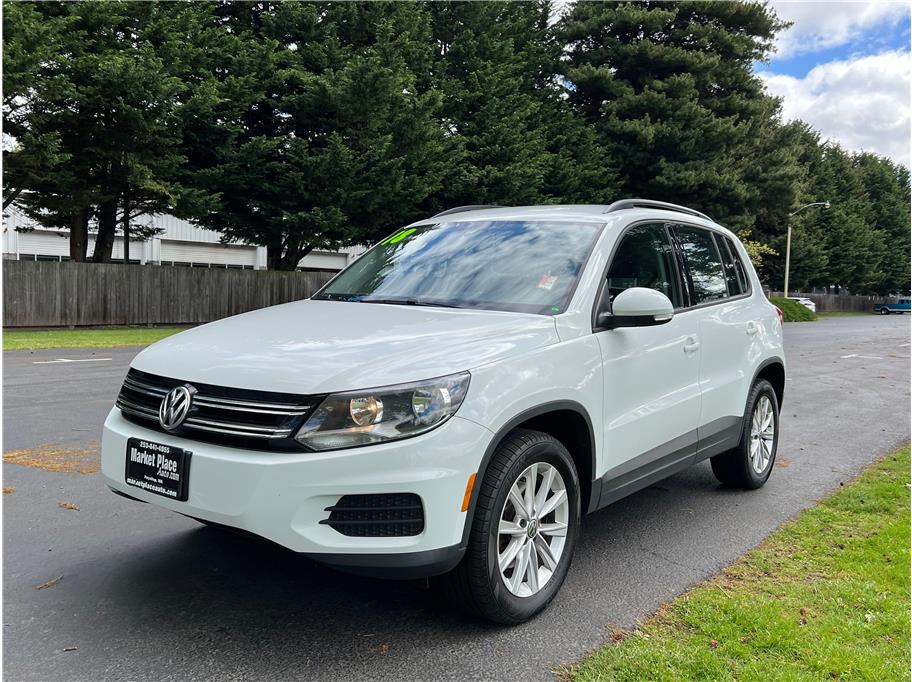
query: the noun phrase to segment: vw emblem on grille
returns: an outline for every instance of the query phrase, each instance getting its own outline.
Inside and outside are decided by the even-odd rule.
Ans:
[[[165,430],[171,431],[181,426],[185,420],[190,410],[196,389],[189,385],[174,387],[162,400],[159,410],[159,422]]]

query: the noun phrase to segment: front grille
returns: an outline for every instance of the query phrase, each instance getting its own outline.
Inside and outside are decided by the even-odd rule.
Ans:
[[[299,450],[304,449],[292,438],[321,398],[274,392],[258,391],[192,383],[196,390],[188,416],[180,428],[168,432],[186,438],[253,449],[274,450]],[[130,369],[125,379],[116,403],[125,417],[146,427],[165,432],[159,423],[158,414],[162,400],[171,389],[187,382]]]
[[[395,493],[388,494],[344,495],[336,504],[325,509],[330,512],[329,518],[321,520],[321,524],[328,525],[343,535],[359,537],[391,537],[412,536],[420,534],[424,528],[424,517],[422,504],[419,496],[412,493]]]

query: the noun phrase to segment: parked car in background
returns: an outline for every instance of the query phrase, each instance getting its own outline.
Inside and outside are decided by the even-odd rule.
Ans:
[[[883,315],[887,315],[893,313],[900,314],[912,311],[912,305],[910,305],[910,298],[906,297],[899,297],[895,303],[889,303],[883,302],[874,304],[873,311]]]
[[[789,299],[796,301],[808,309],[812,312],[816,313],[816,306],[815,302],[808,298],[804,297],[790,296]]]
[[[566,578],[584,516],[707,458],[718,481],[735,488],[758,489],[768,481],[776,456],[785,373],[781,314],[767,299],[739,237],[698,211],[661,202],[624,199],[608,206],[464,207],[419,220],[382,240],[310,299],[263,309],[195,328],[148,347],[135,357],[104,427],[101,471],[114,492],[212,524],[254,533],[332,566],[385,577],[436,577],[454,602],[492,621],[511,624],[527,620],[546,607]],[[728,493],[720,501],[741,504]]]

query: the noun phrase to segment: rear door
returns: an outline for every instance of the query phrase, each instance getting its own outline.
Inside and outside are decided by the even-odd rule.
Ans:
[[[698,319],[702,350],[700,366],[701,410],[699,421],[699,438],[698,459],[708,457],[735,446],[740,438],[742,420],[748,389],[761,351],[759,337],[762,330],[757,308],[750,298],[750,284],[744,265],[733,241],[722,233],[691,225],[676,225],[676,235],[686,262],[693,309],[685,314]]]
[[[675,315],[669,323],[655,326],[622,328],[596,332],[602,356],[604,375],[603,443],[608,471],[603,478],[601,504],[606,504],[692,463],[696,450],[700,412],[699,368],[700,354],[698,318],[692,315]],[[686,293],[674,249],[670,226],[657,222],[636,225],[626,230],[614,251],[602,289],[601,300],[610,302],[620,292],[633,286],[653,288],[667,294],[677,311],[686,306]]]

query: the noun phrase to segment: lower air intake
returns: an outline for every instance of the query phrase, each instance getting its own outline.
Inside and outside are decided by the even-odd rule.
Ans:
[[[420,535],[424,528],[424,517],[422,504],[419,496],[412,493],[345,495],[334,505],[326,508],[330,513],[329,518],[320,521],[343,535],[357,537],[397,537]]]

